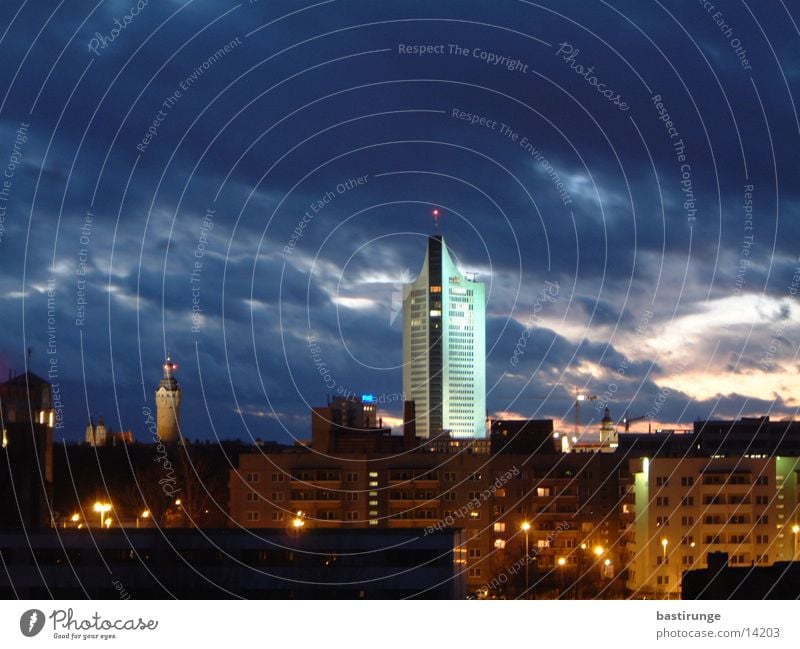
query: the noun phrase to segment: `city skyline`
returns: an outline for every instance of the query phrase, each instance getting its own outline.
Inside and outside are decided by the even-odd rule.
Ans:
[[[608,404],[613,421],[650,415],[654,427],[689,427],[696,418],[753,416],[792,417],[797,413],[800,262],[797,258],[798,175],[793,162],[799,123],[791,89],[798,72],[791,23],[759,8],[720,8],[726,30],[700,5],[673,15],[660,6],[586,4],[565,20],[555,5],[533,10],[523,3],[448,9],[412,3],[301,10],[290,3],[238,7],[222,16],[209,7],[189,7],[170,22],[164,7],[148,6],[113,41],[106,41],[115,9],[101,6],[88,27],[75,9],[61,9],[59,25],[76,33],[60,57],[42,47],[22,56],[38,34],[37,21],[24,10],[8,35],[7,99],[0,110],[1,217],[0,318],[7,334],[0,356],[0,373],[33,371],[59,387],[57,439],[82,440],[90,416],[141,438],[147,436],[143,408],[154,408],[155,367],[170,353],[180,362],[184,404],[182,424],[190,438],[306,438],[309,407],[341,394],[375,393],[386,422],[398,428],[402,413],[402,328],[397,307],[431,229],[430,210],[440,209],[440,227],[462,267],[475,271],[486,285],[486,403],[490,418],[551,417],[561,429],[572,425],[577,392],[599,397],[581,407],[581,423],[597,427]],[[162,37],[137,48],[156,25]],[[307,11],[330,27],[323,38]],[[203,39],[188,33],[203,25]]]

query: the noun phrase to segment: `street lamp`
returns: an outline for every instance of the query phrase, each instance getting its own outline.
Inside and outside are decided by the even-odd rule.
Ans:
[[[599,545],[598,545],[593,548],[593,552],[598,558],[603,555],[605,551],[603,547]]]
[[[95,512],[100,514],[100,526],[101,528],[105,526],[105,514],[111,510],[112,508],[111,504],[106,502],[101,502],[97,501],[99,502],[95,502],[93,509]]]
[[[148,510],[144,510],[141,514],[137,516],[136,521],[136,527],[139,528],[140,524],[140,518],[142,518],[146,519],[150,517],[150,511]]]
[[[793,555],[792,559],[793,561],[797,560],[797,553],[798,535],[800,532],[800,525],[796,524],[791,528],[794,535],[793,551]]]
[[[529,531],[532,525],[527,521],[523,521],[521,528],[525,533],[525,586],[526,598],[530,597],[528,592],[529,588],[529,565],[530,561],[529,554]]]
[[[559,567],[559,597],[560,599],[564,589],[564,568],[566,564],[566,558],[562,556],[557,558],[557,564]]]
[[[662,565],[664,568],[664,572],[668,575],[670,571],[666,568],[667,558],[667,552],[668,540],[665,536],[661,541],[662,549]],[[666,599],[669,599],[669,589],[666,592]]]
[[[303,520],[304,514],[302,511],[298,511],[296,517],[293,519],[292,524],[297,531],[305,525],[305,521]]]
[[[610,558],[606,558],[603,563],[602,577],[610,579],[613,574],[612,562]]]

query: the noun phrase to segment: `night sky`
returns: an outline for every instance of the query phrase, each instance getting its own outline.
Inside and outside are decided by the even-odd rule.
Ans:
[[[183,393],[183,434],[191,439],[309,437],[309,407],[324,404],[328,395],[373,393],[383,407],[384,422],[397,426],[402,409],[402,294],[421,267],[435,206],[441,210],[440,229],[459,266],[487,283],[487,404],[491,417],[551,417],[571,426],[576,389],[601,398],[582,407],[582,423],[598,422],[607,399],[614,419],[649,414],[657,426],[688,428],[696,418],[793,417],[797,412],[800,266],[800,125],[795,98],[800,84],[800,10],[796,3],[740,1],[387,1],[259,2],[122,0],[92,3],[7,0],[0,7],[0,325],[0,376],[28,369],[58,384],[63,425],[55,439],[81,440],[89,414],[149,442],[142,408],[152,408],[165,354],[177,361]]]

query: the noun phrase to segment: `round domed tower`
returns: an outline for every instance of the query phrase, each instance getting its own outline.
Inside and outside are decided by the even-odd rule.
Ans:
[[[601,422],[601,444],[615,449],[618,445],[618,438],[614,423],[610,416],[609,408],[605,407],[604,416]]]
[[[177,364],[173,363],[169,355],[163,366],[163,376],[155,393],[157,413],[157,429],[160,440],[165,443],[174,443],[180,441],[180,417],[181,389],[174,375],[177,370]]]

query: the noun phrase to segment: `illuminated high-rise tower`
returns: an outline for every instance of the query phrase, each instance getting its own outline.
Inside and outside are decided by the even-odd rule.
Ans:
[[[174,375],[177,367],[168,356],[163,368],[163,377],[155,393],[157,412],[157,431],[161,442],[172,443],[180,441],[180,417],[181,389]]]
[[[446,431],[456,438],[482,438],[486,437],[485,420],[485,285],[461,273],[452,260],[442,237],[438,234],[429,237],[427,254],[418,278],[410,285],[403,302],[404,398],[415,402],[417,436],[432,437]]]

